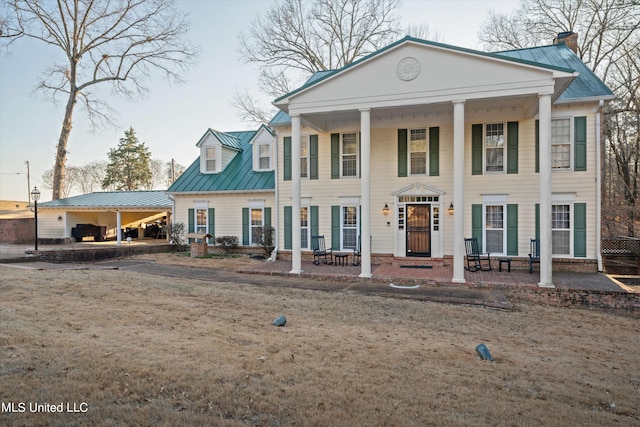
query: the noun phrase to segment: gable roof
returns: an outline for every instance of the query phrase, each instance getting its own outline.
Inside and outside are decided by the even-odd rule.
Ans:
[[[564,43],[557,43],[559,44],[544,46],[500,52],[497,55],[540,63],[555,64],[575,70],[579,75],[562,93],[556,102],[568,102],[572,100],[593,98],[594,99],[612,99],[614,94],[586,64]]]
[[[169,210],[172,208],[172,200],[162,191],[117,191],[113,192],[95,192],[37,204],[39,208],[71,208],[86,209],[90,208],[111,209],[146,209]]]
[[[240,150],[221,173],[206,174],[200,173],[200,158],[198,157],[187,169],[166,191],[171,194],[182,193],[234,192],[275,191],[275,171],[253,171],[253,152],[251,142],[257,134],[258,130],[252,131],[230,132],[223,133],[238,141],[238,146]]]
[[[229,133],[220,132],[209,128],[196,144],[197,148],[201,146],[209,135],[219,141],[221,145],[239,151],[243,150],[242,149],[240,140],[235,136]]]
[[[574,73],[573,69],[567,68],[557,65],[532,61],[516,57],[511,57],[490,52],[487,52],[440,43],[408,36],[407,36],[377,51],[363,57],[337,70],[325,71],[317,72],[300,87],[272,101],[276,104],[281,101],[321,82],[335,75],[357,66],[401,45],[411,43],[433,47],[473,55],[505,61],[542,68],[555,71],[559,71],[567,73]]]
[[[323,71],[316,72],[300,87],[276,99],[272,103],[277,104],[287,98],[314,86],[346,70],[398,46],[407,43],[412,43],[504,61],[566,73],[572,73],[576,76],[555,102],[560,102],[579,99],[613,99],[613,93],[564,43],[552,45],[494,53],[481,51],[419,39],[408,36],[337,70]],[[287,112],[282,110],[277,112],[269,124],[273,125],[288,124],[291,120]]]

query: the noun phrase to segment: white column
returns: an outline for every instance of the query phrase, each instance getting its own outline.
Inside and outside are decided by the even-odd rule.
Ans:
[[[551,209],[551,195],[552,191],[551,186],[551,94],[539,94],[539,187],[540,215],[539,220],[540,224],[540,277],[539,286],[553,288],[552,275],[552,252]]]
[[[121,246],[122,242],[121,232],[122,222],[121,217],[121,213],[118,209],[116,212],[117,225],[116,225],[117,245],[117,246]]]
[[[292,126],[291,157],[292,191],[292,268],[290,272],[294,274],[298,274],[302,273],[301,260],[301,184],[300,157],[301,148],[300,147],[301,122],[299,114],[290,114]]]
[[[362,214],[361,223],[361,270],[360,277],[365,278],[371,278],[371,213],[371,178],[370,155],[370,109],[360,109],[361,119],[361,174],[361,210]]]
[[[465,100],[453,101],[453,200],[454,209],[453,224],[453,275],[452,282],[457,283],[465,283],[464,272],[464,258],[465,254],[464,239],[464,138],[464,114]]]

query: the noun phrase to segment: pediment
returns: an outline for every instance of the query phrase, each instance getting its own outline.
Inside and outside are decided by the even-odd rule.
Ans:
[[[403,105],[438,103],[462,99],[466,100],[545,93],[553,93],[556,89],[555,78],[571,80],[575,75],[569,70],[562,70],[522,61],[515,61],[495,55],[433,43],[423,43],[407,40],[328,76],[309,86],[276,101],[290,112],[306,113],[363,108],[393,107]]]
[[[402,196],[440,196],[446,193],[442,190],[424,183],[416,182],[393,193],[392,194],[397,197]]]

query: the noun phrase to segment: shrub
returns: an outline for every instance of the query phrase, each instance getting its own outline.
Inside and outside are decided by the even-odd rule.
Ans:
[[[232,253],[237,248],[238,244],[238,238],[235,236],[220,236],[215,238],[215,242],[223,248],[226,253]]]
[[[176,246],[177,251],[182,252],[185,248],[184,240],[185,227],[185,223],[179,222],[181,223],[167,224],[167,232],[170,240],[170,244]]]
[[[259,244],[263,249],[266,257],[270,257],[272,252],[274,248],[274,240],[273,238],[275,229],[270,226],[266,226],[261,231],[261,239]]]

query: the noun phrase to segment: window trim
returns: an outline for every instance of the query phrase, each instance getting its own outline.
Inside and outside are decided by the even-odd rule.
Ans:
[[[264,206],[249,206],[249,245],[257,245],[261,242],[253,242],[253,234],[254,228],[264,228],[265,213],[264,212]],[[261,212],[261,225],[254,225],[253,222],[253,210]]]
[[[345,203],[340,205],[340,251],[347,251],[355,249],[357,245],[357,237],[359,233],[360,227],[360,221],[361,221],[359,209],[361,207],[357,204],[351,203]],[[352,227],[345,227],[344,221],[346,208],[355,208],[356,225]],[[348,230],[355,229],[356,233],[356,241],[353,247],[344,247],[344,233],[345,229]]]
[[[552,213],[551,223],[552,245],[552,258],[572,258],[574,251],[574,223],[574,212],[573,201],[561,200],[556,201],[554,200],[551,205]],[[569,253],[565,253],[559,254],[553,252],[553,231],[569,231]],[[569,210],[569,219],[568,217],[569,228],[567,229],[563,228],[561,229],[553,227],[553,206],[568,206]]]
[[[205,174],[213,174],[221,172],[220,171],[222,154],[221,156],[221,146],[218,144],[211,144],[209,145],[203,145],[201,149],[201,157],[202,161],[201,166],[201,172]],[[207,149],[213,149],[216,156],[212,159],[207,158]],[[208,170],[207,163],[209,160],[214,160],[215,164],[213,170]]]
[[[429,145],[430,141],[429,136],[429,127],[422,128],[407,128],[407,154],[408,176],[428,176],[430,171],[429,170]],[[411,137],[412,131],[424,130],[425,134],[425,151],[412,151],[411,146],[412,139]],[[412,153],[424,153],[425,171],[424,173],[414,173],[412,169],[412,159],[411,157]]]
[[[495,202],[489,201],[483,203],[483,219],[482,217],[483,223],[483,247],[485,252],[489,252],[487,238],[487,230],[502,230],[502,252],[490,252],[494,254],[498,256],[502,256],[506,255],[507,251],[507,230],[508,226],[507,221],[507,205],[506,201],[497,201]],[[494,228],[487,228],[487,207],[502,207],[502,229]]]
[[[256,166],[255,171],[268,171],[272,170],[272,146],[270,143],[262,142],[256,144],[255,147],[256,149],[254,153],[256,156]],[[261,147],[265,146],[267,147],[267,156],[260,156]],[[261,166],[261,160],[265,158],[268,160],[268,166],[265,168]]]
[[[482,146],[482,165],[483,169],[482,171],[483,175],[507,174],[508,164],[508,155],[507,151],[508,147],[507,134],[507,121],[492,121],[483,123]],[[502,125],[502,135],[503,139],[502,150],[502,157],[503,161],[502,166],[502,170],[498,171],[487,171],[487,150],[489,149],[487,146],[487,125]]]
[[[574,121],[574,116],[559,116],[551,118],[551,131],[553,128],[553,121],[568,120],[569,124],[569,140],[568,144],[570,149],[569,152],[569,168],[553,168],[553,152],[551,155],[551,159],[550,159],[552,163],[551,168],[552,172],[572,172],[574,169],[574,152],[575,148]],[[554,144],[551,141],[550,145],[553,147],[555,145],[561,145],[559,144]]]
[[[300,135],[300,178],[306,180],[310,179],[310,135],[306,134]],[[302,145],[303,139],[306,143],[307,151],[306,157],[302,155]],[[303,158],[306,159],[306,166],[304,172],[301,164]],[[303,172],[307,175],[303,176]]]
[[[353,178],[358,178],[360,173],[359,165],[360,155],[360,139],[358,131],[354,131],[350,132],[340,132],[339,155],[340,166],[339,164],[340,171],[340,178],[352,179]],[[344,174],[344,157],[345,155],[343,151],[344,145],[344,136],[348,134],[354,134],[356,139],[355,167],[355,174],[346,176]]]

